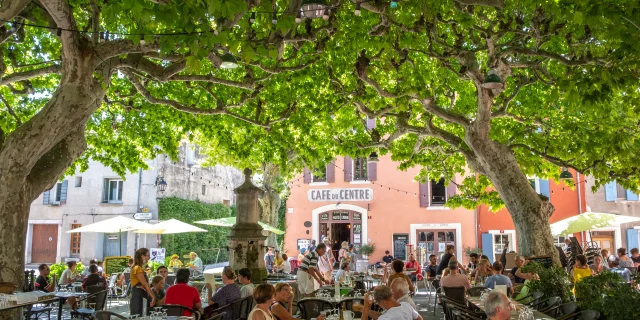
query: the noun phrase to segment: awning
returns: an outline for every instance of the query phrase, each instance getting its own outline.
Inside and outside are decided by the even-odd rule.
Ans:
[[[585,213],[567,218],[552,224],[551,227],[552,235],[557,236],[567,235],[609,226],[616,226],[625,223],[640,221],[640,217],[625,216],[608,213],[587,212]]]

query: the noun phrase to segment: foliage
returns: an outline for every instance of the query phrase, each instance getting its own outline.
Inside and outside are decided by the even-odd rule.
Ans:
[[[50,272],[50,276],[51,278],[54,274],[56,278],[59,281],[64,270],[68,269],[68,268],[65,262],[58,262],[60,263],[52,264],[49,266]],[[79,274],[83,272],[85,268],[85,266],[83,266],[81,262],[77,262],[76,267],[76,271],[75,269],[76,274]]]
[[[227,242],[227,238],[230,228],[203,225],[198,226],[209,231],[207,232],[198,232],[179,234],[161,235],[161,245],[166,248],[167,256],[177,253],[180,257],[192,251],[196,252],[200,256],[204,263],[214,263],[217,258],[217,262],[228,261]],[[195,221],[227,217],[231,216],[232,209],[222,204],[209,204],[176,198],[164,198],[159,201],[159,219],[166,220],[173,218],[187,223],[191,223]],[[219,250],[210,250],[216,248],[220,249],[219,256],[217,256]]]
[[[287,191],[284,196],[281,194],[280,202],[280,206],[278,212],[278,222],[276,228],[280,230],[286,230],[286,215],[287,209],[286,202],[289,196]],[[278,246],[280,248],[285,248],[284,238],[284,234],[280,235],[276,235]],[[285,251],[281,253],[286,253]]]
[[[567,302],[572,298],[571,285],[568,273],[561,267],[546,268],[543,266],[535,262],[530,262],[521,268],[523,272],[529,272],[537,274],[539,278],[530,280],[529,284],[530,292],[534,292],[538,291],[543,292],[545,297],[550,297],[557,296],[563,299],[562,301]]]
[[[477,248],[465,247],[464,250],[466,256],[469,256],[470,254],[475,253],[482,256],[483,252],[482,248]]]
[[[366,243],[361,246],[358,253],[365,256],[369,256],[372,255],[375,251],[376,247],[374,243]]]
[[[598,311],[607,319],[618,319],[627,320],[636,319],[640,318],[640,292],[625,284],[621,284],[622,278],[616,273],[606,271],[595,276],[584,278],[576,284],[576,301],[581,309],[590,309]]]
[[[147,262],[147,267],[151,269],[152,274],[156,274],[157,273],[157,269],[161,266],[163,266],[163,264],[158,262],[150,261]]]

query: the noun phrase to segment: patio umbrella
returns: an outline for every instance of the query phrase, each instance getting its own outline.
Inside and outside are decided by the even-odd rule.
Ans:
[[[551,231],[554,236],[572,234],[608,226],[631,222],[640,221],[640,217],[635,217],[619,215],[608,213],[587,212],[582,214],[570,217],[551,224]]]
[[[119,233],[120,249],[120,255],[122,255],[122,232],[131,231],[141,229],[148,229],[153,225],[129,218],[122,216],[117,216],[115,217],[101,221],[75,229],[65,232],[68,233],[85,232],[108,233]]]
[[[136,233],[155,234],[172,234],[194,232],[207,232],[207,230],[191,225],[176,219],[169,219],[171,220],[164,221],[157,224],[150,225],[150,227],[143,229],[139,229],[135,231]]]
[[[207,225],[227,227],[231,227],[236,224],[236,217],[226,217],[228,218],[209,219],[211,220],[196,221],[195,223],[203,224]],[[258,224],[265,230],[280,235],[284,234],[285,232],[281,230],[259,221]]]

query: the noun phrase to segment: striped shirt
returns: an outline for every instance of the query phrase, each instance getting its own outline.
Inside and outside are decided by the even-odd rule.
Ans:
[[[306,255],[302,261],[301,265],[299,267],[301,270],[306,271],[310,268],[318,269],[317,268],[317,267],[319,256],[317,252],[318,251],[312,251]]]

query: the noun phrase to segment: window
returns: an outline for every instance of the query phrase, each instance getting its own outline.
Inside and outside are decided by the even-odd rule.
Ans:
[[[444,205],[446,202],[446,187],[444,183],[445,182],[444,178],[442,178],[437,182],[433,180],[431,182],[431,189],[432,199],[431,204],[434,205]]]
[[[529,182],[532,187],[536,192],[536,193],[540,193],[540,187],[539,180],[536,178],[528,178]]]
[[[368,180],[368,176],[367,167],[368,163],[366,158],[357,158],[355,159],[354,160],[354,167],[353,180],[357,181],[358,180]]]
[[[230,206],[230,200],[223,200],[223,204],[226,206]]]
[[[202,187],[202,195],[205,195],[206,193],[206,185],[203,184]]]
[[[105,186],[103,202],[108,203],[122,203],[123,185],[123,180],[117,179],[105,179]]]
[[[60,203],[62,195],[62,183],[58,182],[55,187],[55,192],[53,202],[56,203]]]
[[[616,189],[617,199],[625,199],[625,201],[627,197],[626,193],[626,189],[619,184],[616,183]]]
[[[80,254],[81,234],[81,233],[77,232],[79,233],[71,233],[70,246],[70,254],[73,256],[77,256]],[[76,229],[81,227],[83,225],[79,224],[72,224],[71,229]]]
[[[80,176],[76,176],[75,179],[75,187],[81,187],[82,183],[82,177]]]
[[[562,247],[564,245],[565,237],[563,236],[554,236],[554,245]]]
[[[326,167],[325,167],[321,169],[316,168],[315,167],[311,173],[312,177],[312,182],[327,182]]]
[[[502,253],[502,250],[503,252],[505,246],[510,239],[509,234],[494,234],[494,253]]]

